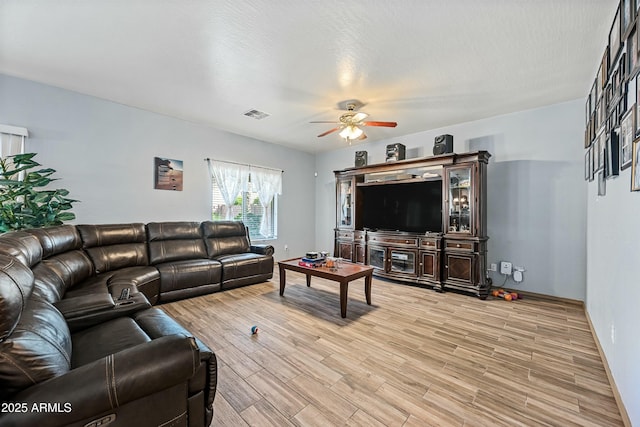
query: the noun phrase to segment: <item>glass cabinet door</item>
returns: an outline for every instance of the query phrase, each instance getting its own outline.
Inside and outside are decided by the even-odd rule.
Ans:
[[[394,249],[390,249],[390,253],[391,265],[390,271],[395,272],[403,273],[416,274],[416,253],[413,251],[400,250]]]
[[[472,168],[470,167],[453,168],[448,170],[448,217],[447,232],[472,233],[471,226],[472,226],[471,217],[472,185]]]
[[[353,211],[352,200],[353,181],[350,179],[342,179],[338,180],[337,197],[337,227],[342,228],[352,228],[352,215]]]
[[[383,248],[371,247],[371,245],[368,249],[368,264],[373,267],[380,269],[385,270],[385,249]]]

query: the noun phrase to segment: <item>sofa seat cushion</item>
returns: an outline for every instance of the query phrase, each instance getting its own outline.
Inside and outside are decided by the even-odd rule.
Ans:
[[[221,280],[222,267],[221,263],[215,260],[203,259],[194,259],[170,262],[156,265],[160,275],[160,289],[162,293],[209,284],[219,284]]]
[[[222,264],[222,284],[223,290],[227,285],[240,279],[273,274],[273,257],[251,253],[239,253],[241,254],[222,255],[215,258]]]
[[[73,353],[71,361],[71,365],[73,369],[100,359],[109,355],[114,354],[137,345],[147,342],[151,340],[147,334],[142,330],[132,318],[128,317],[121,317],[75,333],[71,336],[73,348]]]

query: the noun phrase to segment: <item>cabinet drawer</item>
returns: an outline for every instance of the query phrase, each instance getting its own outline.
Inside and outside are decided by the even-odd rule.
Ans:
[[[421,238],[420,241],[420,245],[421,249],[439,249],[440,247],[440,241],[439,239],[431,238]]]
[[[414,246],[414,247],[418,245],[418,238],[414,237],[386,236],[370,236],[369,239],[370,242],[380,243],[394,245],[401,245],[406,246],[404,245]]]
[[[354,233],[351,231],[337,231],[336,234],[336,238],[339,239],[352,240],[354,236]]]
[[[475,242],[470,241],[454,240],[450,240],[445,243],[445,249],[450,250],[469,252],[473,252],[475,248]]]
[[[364,245],[365,239],[365,233],[362,231],[355,231],[353,234],[354,241],[359,243],[363,243]]]

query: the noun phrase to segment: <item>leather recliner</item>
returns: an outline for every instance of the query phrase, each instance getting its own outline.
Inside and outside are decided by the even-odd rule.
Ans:
[[[82,330],[71,332],[63,315],[53,304],[34,293],[35,280],[33,271],[14,257],[0,255],[0,400],[7,410],[0,414],[0,426],[74,426],[101,425],[109,421],[111,426],[153,426],[162,425],[205,426],[210,425],[217,380],[216,355],[161,310],[149,308],[127,315],[107,320]]]

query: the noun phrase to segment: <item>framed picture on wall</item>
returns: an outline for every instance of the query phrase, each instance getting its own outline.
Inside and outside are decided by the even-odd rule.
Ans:
[[[631,188],[631,191],[640,191],[640,138],[634,141],[632,149],[633,152],[632,157]]]
[[[637,63],[638,54],[637,47],[637,41],[638,43],[635,26],[627,39],[627,47],[626,51],[628,63],[628,74],[629,76],[633,75],[633,71],[635,70]]]
[[[636,127],[635,122],[636,110],[635,105],[626,113],[621,122],[620,129],[620,161],[621,169],[625,169],[630,165],[631,159],[631,149],[634,138],[634,132]]]
[[[605,175],[604,171],[600,171],[598,174],[598,196],[605,196],[606,194],[606,182]]]
[[[609,34],[609,46],[610,58],[612,62],[616,60],[621,46],[620,39],[621,41],[620,22],[620,9],[618,6]]]
[[[612,129],[609,134],[609,136],[607,139],[605,152],[606,156],[605,170],[605,174],[606,178],[614,177],[619,175],[619,163],[620,159],[619,150],[619,137],[617,129]]]
[[[624,34],[628,31],[627,30],[633,21],[635,11],[634,4],[633,5],[634,0],[621,0],[622,11],[621,14],[621,33]]]
[[[601,167],[600,158],[600,146],[601,136],[603,135],[603,131],[599,132],[601,133],[598,133],[593,143],[594,152],[593,153],[594,168],[594,172],[598,172],[599,171]]]
[[[610,70],[609,65],[609,50],[605,48],[605,51],[603,55],[601,63],[601,67],[600,67],[602,71],[600,75],[600,87],[604,89],[607,83]]]
[[[585,126],[588,127],[589,122],[591,114],[591,100],[589,95],[586,100],[585,107]]]
[[[602,63],[601,63],[598,69],[598,71],[596,77],[597,93],[599,93],[600,94],[604,87],[602,84],[603,76],[603,72]],[[597,104],[599,104],[599,100],[597,97]]]
[[[620,152],[620,170],[624,170],[630,167],[632,163],[633,148],[635,144],[640,138],[630,141],[625,141],[626,143],[624,146],[621,139]]]
[[[599,135],[598,140],[598,162],[597,171],[604,171],[606,160],[605,152],[606,148],[607,133],[603,130]]]
[[[591,175],[591,150],[587,149],[585,153],[584,170],[585,168],[585,180],[587,181],[590,179]]]
[[[154,189],[178,191],[183,191],[183,161],[179,160],[156,157],[154,159]]]
[[[589,181],[591,182],[594,180],[595,174],[595,158],[596,148],[593,144],[590,148],[591,153],[590,158],[591,164]]]

